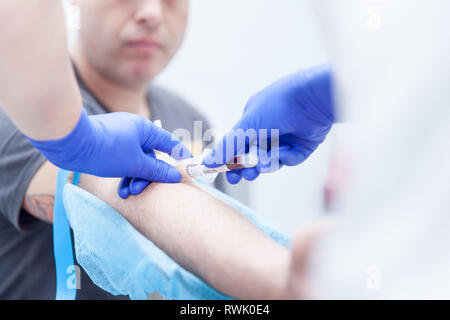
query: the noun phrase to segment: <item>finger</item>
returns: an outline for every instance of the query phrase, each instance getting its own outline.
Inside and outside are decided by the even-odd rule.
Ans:
[[[155,149],[168,154],[172,156],[175,160],[180,160],[192,157],[190,150],[176,137],[169,132],[155,125],[150,121],[147,120],[148,127],[146,139],[142,145],[143,152],[146,152],[150,150]]]
[[[261,150],[259,155],[262,165],[261,167],[265,169],[263,173],[267,173],[267,168],[270,167],[272,168],[270,172],[273,172],[277,170],[276,166],[286,165],[289,166],[294,166],[298,165],[302,163],[310,156],[313,151],[307,148],[300,146],[293,146],[285,145],[276,149],[272,149],[266,154],[262,153]]]
[[[237,155],[245,153],[248,148],[248,146],[256,140],[257,140],[257,135],[256,130],[249,130],[245,131],[246,127],[241,125],[239,122],[235,127],[228,132],[218,143],[213,149],[211,153],[203,159],[203,164],[207,167],[211,168],[215,168],[223,165],[231,161]]]
[[[258,167],[253,167],[255,168],[251,168],[243,169],[242,171],[242,175],[246,180],[250,181],[254,181],[260,174],[259,170],[258,172]]]
[[[241,171],[239,170],[236,170],[228,172],[226,174],[227,179],[230,184],[234,185],[240,182],[242,178]]]
[[[135,172],[134,178],[141,178],[150,181],[169,183],[176,183],[180,182],[182,177],[179,171],[175,168],[167,163],[163,161],[147,155],[143,154],[141,160],[141,164],[139,172]]]
[[[279,152],[279,159],[280,163],[281,163],[288,166],[294,166],[298,165],[302,163],[309,157],[312,152],[311,150],[300,147],[280,147]]]
[[[122,181],[119,183],[118,192],[119,196],[123,199],[126,199],[130,196],[130,192],[129,188],[132,178],[127,177],[120,180]]]
[[[171,152],[167,154],[171,154],[169,155],[176,160],[181,160],[186,159],[194,157],[193,156],[189,148],[186,146],[180,141],[173,147]]]
[[[280,151],[281,153],[284,149],[288,149],[290,147],[281,147],[279,148],[273,149],[267,152],[266,150],[260,149],[259,156],[259,161],[258,168],[260,173],[265,173],[263,174],[275,172],[280,169],[283,165],[280,161],[279,159]]]
[[[139,178],[133,178],[130,185],[129,189],[131,194],[133,195],[137,195],[139,194],[146,188],[150,185],[151,181]]]

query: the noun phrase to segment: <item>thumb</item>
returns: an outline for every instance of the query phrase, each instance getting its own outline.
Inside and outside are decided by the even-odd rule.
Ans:
[[[144,179],[150,181],[168,183],[177,183],[181,181],[182,177],[179,171],[174,167],[167,163],[163,161],[147,155],[142,152],[141,164],[139,167],[139,171],[134,174],[133,178],[139,178]]]
[[[179,160],[188,158],[192,157],[190,150],[176,137],[172,134],[166,130],[159,127],[155,125],[150,121],[146,120],[145,122],[148,126],[147,125],[148,130],[144,130],[145,134],[144,137],[145,141],[142,145],[143,152],[147,152],[154,149],[155,149],[168,154],[175,159]]]

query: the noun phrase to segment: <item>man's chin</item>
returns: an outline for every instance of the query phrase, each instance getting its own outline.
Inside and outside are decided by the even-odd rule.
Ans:
[[[145,86],[148,86],[159,73],[161,71],[148,67],[144,68],[140,67],[134,67],[126,70],[122,70],[120,82],[129,87],[138,88]]]

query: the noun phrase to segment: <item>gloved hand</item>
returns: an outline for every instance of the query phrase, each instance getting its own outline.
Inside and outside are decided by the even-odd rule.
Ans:
[[[242,117],[229,133],[216,145],[211,154],[204,159],[204,164],[209,167],[217,167],[231,161],[238,154],[254,152],[261,158],[257,167],[235,170],[227,173],[227,179],[232,184],[238,183],[243,177],[250,181],[254,180],[262,173],[276,171],[284,165],[293,166],[302,163],[323,142],[335,121],[335,114],[332,96],[331,77],[328,65],[322,65],[303,70],[283,78],[250,98],[246,106]],[[277,135],[272,130],[278,130],[278,139],[274,139]],[[275,140],[275,144],[271,145],[271,139]],[[241,132],[247,132],[246,136]]]
[[[178,159],[191,156],[190,151],[176,138],[168,132],[155,125],[150,121],[140,116],[128,113],[111,113],[102,115],[90,116],[83,110],[81,116],[76,126],[69,135],[60,140],[44,141],[29,140],[50,162],[63,169],[85,173],[103,177],[131,177],[142,178],[146,180],[170,183],[175,183],[181,181],[181,174],[173,167],[166,163],[155,158],[154,149],[167,153]]]

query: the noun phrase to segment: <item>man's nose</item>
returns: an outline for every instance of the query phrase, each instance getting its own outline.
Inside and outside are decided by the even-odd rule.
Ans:
[[[162,17],[163,13],[162,9],[161,0],[142,0],[136,12],[135,18],[138,24],[144,25],[150,29],[158,28],[162,21]]]

